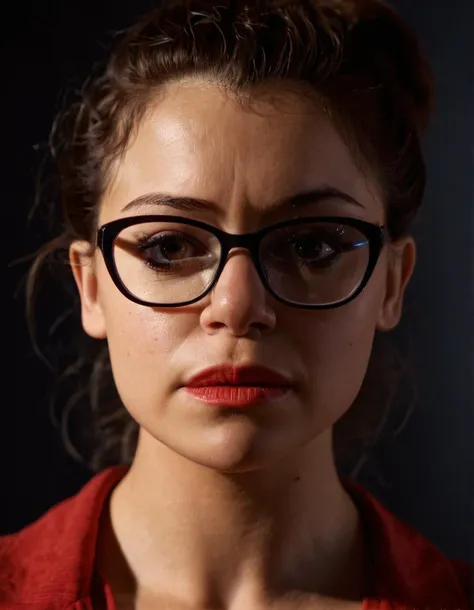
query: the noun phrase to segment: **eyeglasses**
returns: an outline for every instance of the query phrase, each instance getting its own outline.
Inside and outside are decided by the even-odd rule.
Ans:
[[[177,216],[161,215],[145,215],[118,219],[102,225],[97,232],[97,246],[102,252],[109,273],[119,291],[130,300],[141,305],[162,308],[180,307],[197,302],[211,291],[221,275],[231,250],[238,247],[248,250],[260,279],[268,292],[277,300],[289,306],[306,309],[325,309],[341,306],[356,298],[369,281],[387,239],[386,228],[356,218],[336,217],[308,217],[284,221],[247,234],[231,234],[206,223]]]

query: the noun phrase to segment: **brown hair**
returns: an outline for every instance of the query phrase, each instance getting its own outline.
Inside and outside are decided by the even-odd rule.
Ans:
[[[431,117],[433,93],[432,74],[412,30],[389,6],[379,0],[223,0],[217,7],[213,0],[182,0],[164,3],[120,35],[101,71],[87,81],[76,100],[56,119],[51,135],[51,151],[56,164],[62,217],[62,233],[39,251],[29,274],[27,295],[30,322],[39,271],[58,249],[66,251],[73,239],[89,240],[94,247],[97,211],[114,162],[123,154],[149,103],[167,83],[194,76],[214,81],[240,97],[250,96],[270,82],[293,87],[299,92],[317,97],[359,160],[374,171],[384,191],[388,232],[393,241],[408,231],[423,198],[426,172],[419,141]],[[113,384],[107,348],[104,343],[83,338],[86,347],[79,360],[65,370],[62,380],[85,379],[70,395],[63,409],[62,426],[69,449],[97,470],[109,464],[131,461],[136,446],[137,426],[122,405]],[[402,360],[376,337],[367,373],[357,401],[335,427],[336,462],[342,467],[366,456],[387,418],[403,368]],[[79,428],[90,433],[80,455],[66,431],[73,411],[80,414]]]

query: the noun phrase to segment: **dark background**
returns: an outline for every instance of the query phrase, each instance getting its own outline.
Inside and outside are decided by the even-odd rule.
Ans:
[[[397,0],[394,4],[418,31],[432,59],[438,86],[437,113],[425,144],[430,176],[424,207],[415,228],[419,249],[418,267],[408,295],[404,320],[396,335],[403,346],[410,346],[418,391],[417,407],[396,443],[378,451],[374,459],[378,476],[372,470],[362,471],[361,480],[395,513],[416,527],[450,556],[474,560],[474,184],[474,1]],[[87,74],[89,64],[101,55],[104,33],[127,24],[132,14],[142,12],[151,2],[130,2],[128,8],[106,1],[91,3],[40,0],[8,6],[17,16],[2,19],[0,96],[2,112],[0,183],[2,219],[0,238],[7,264],[42,244],[46,224],[41,217],[27,229],[27,218],[35,193],[35,177],[61,91]],[[21,286],[27,267],[22,264],[8,269],[3,285],[2,350],[4,392],[0,420],[1,474],[0,533],[15,531],[42,515],[49,507],[78,490],[92,475],[68,456],[48,416],[47,395],[52,376],[34,354],[27,334]],[[54,308],[53,300],[62,297],[52,292],[50,305]]]

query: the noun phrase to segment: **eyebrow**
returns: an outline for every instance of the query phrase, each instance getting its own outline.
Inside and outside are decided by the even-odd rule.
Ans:
[[[164,193],[150,193],[138,197],[123,207],[122,212],[156,206],[165,206],[177,211],[185,211],[190,212],[209,211],[222,212],[222,208],[213,202],[197,198],[174,196]],[[278,200],[268,207],[268,212],[272,212],[298,208],[308,205],[330,200],[341,200],[363,209],[366,207],[353,197],[337,188],[329,186],[323,186],[318,188],[287,197]]]

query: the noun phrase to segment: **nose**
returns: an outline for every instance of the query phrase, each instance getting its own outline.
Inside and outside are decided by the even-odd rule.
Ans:
[[[218,332],[225,331],[236,337],[257,336],[271,332],[275,326],[276,317],[274,309],[269,304],[269,296],[256,270],[248,252],[235,250],[230,253],[225,266],[218,280],[211,293],[209,305],[204,309],[201,315],[201,324],[205,331],[211,334]]]

